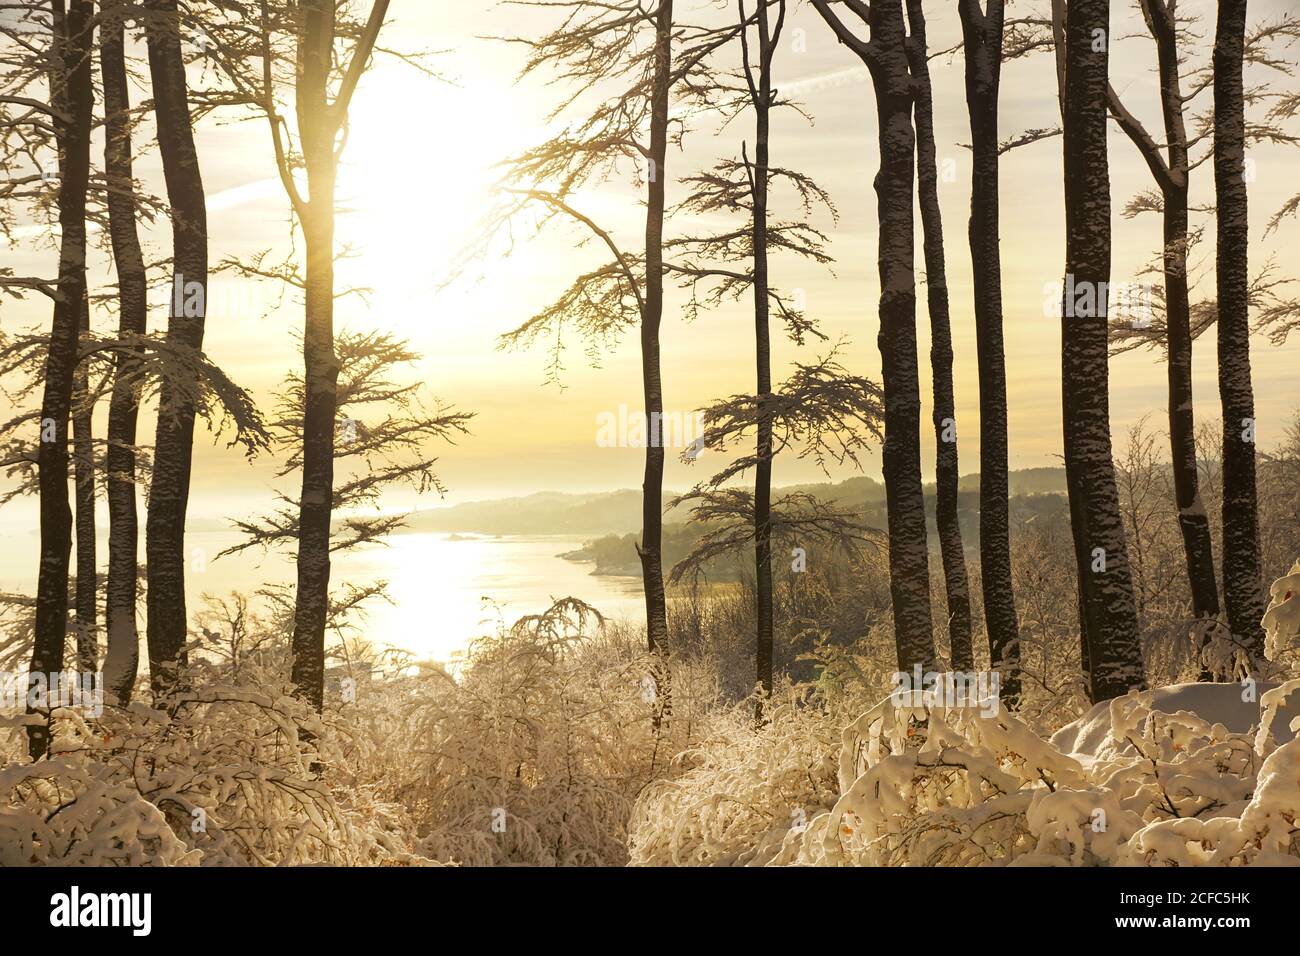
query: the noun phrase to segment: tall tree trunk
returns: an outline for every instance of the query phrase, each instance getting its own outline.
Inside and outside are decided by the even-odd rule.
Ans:
[[[917,664],[930,671],[935,663],[930,596],[927,531],[920,463],[920,393],[916,325],[913,162],[915,153],[911,80],[905,48],[906,38],[901,0],[879,0],[871,6],[871,41],[881,53],[872,74],[877,103],[880,168],[875,180],[879,222],[878,262],[880,287],[878,347],[881,353],[885,414],[883,473],[886,492],[891,592],[898,670],[911,671]]]
[[[932,419],[936,438],[936,516],[944,574],[952,668],[969,671],[974,668],[969,587],[958,509],[959,474],[952,367],[953,357],[941,210],[938,197],[938,179],[933,118],[933,97],[929,72],[925,17],[921,0],[906,0],[910,31],[907,54],[915,85],[915,119],[917,143],[917,170],[931,335],[931,358],[934,404]]]
[[[334,349],[333,329],[334,191],[336,172],[335,139],[338,130],[327,97],[335,27],[333,2],[313,2],[306,5],[300,49],[296,105],[310,196],[302,217],[307,263],[305,294],[304,359],[305,405],[296,600],[293,640],[292,681],[302,695],[319,710],[323,705],[324,647],[330,573],[330,530],[332,513],[335,422],[339,365]]]
[[[1062,371],[1064,448],[1086,653],[1090,697],[1094,701],[1111,699],[1145,683],[1131,579],[1113,466],[1109,419],[1107,294],[1111,266],[1110,201],[1106,111],[1108,80],[1109,0],[1070,0],[1066,12],[1066,56],[1063,112],[1067,241],[1062,326]]]
[[[95,499],[95,468],[93,438],[93,407],[89,398],[88,373],[84,363],[79,363],[74,370],[71,406],[73,441],[75,508],[76,575],[74,605],[76,613],[75,629],[77,654],[77,670],[84,674],[94,674],[98,669],[97,573]],[[79,338],[90,335],[88,297],[83,294],[78,321]]]
[[[160,151],[172,219],[174,277],[167,331],[168,342],[196,351],[202,347],[207,296],[208,263],[206,205],[191,124],[176,0],[146,0],[148,55]],[[162,382],[146,528],[147,586],[147,638],[152,689],[156,699],[182,688],[183,672],[187,665],[187,622],[185,584],[185,523],[190,487],[195,410],[194,403],[171,382]]]
[[[969,241],[972,260],[980,402],[980,524],[981,585],[991,664],[1001,674],[1001,698],[1014,706],[1020,697],[1019,628],[1012,578],[1010,545],[1006,374],[1004,350],[1001,275],[999,185],[1000,167],[998,138],[1000,74],[1003,53],[1004,2],[989,0],[983,13],[977,0],[961,0],[959,7],[965,49],[965,86],[972,140],[972,189]]]
[[[268,112],[280,176],[303,228],[306,250],[304,333],[304,408],[301,494],[299,501],[297,572],[291,674],[296,693],[321,710],[324,692],[325,636],[329,610],[330,554],[339,360],[335,352],[333,323],[334,277],[335,188],[341,143],[339,135],[346,122],[351,98],[372,53],[388,7],[388,0],[375,0],[366,23],[353,48],[333,103],[328,96],[335,60],[336,7],[331,0],[303,0],[298,23],[295,107],[308,188],[306,200],[298,193],[288,161],[282,119],[272,109]]]
[[[661,425],[663,406],[659,335],[663,309],[663,233],[669,89],[671,78],[673,0],[660,0],[655,22],[655,57],[651,97],[648,198],[645,231],[646,284],[640,334],[644,399],[649,438],[647,443],[643,485],[643,532],[639,550],[646,604],[648,648],[653,654],[666,652],[667,630],[666,602],[662,568],[662,490],[665,452]],[[657,676],[662,692],[664,672]],[[660,708],[667,704],[661,691]]]
[[[1163,246],[1162,258],[1166,301],[1168,408],[1172,468],[1178,516],[1195,616],[1202,621],[1206,633],[1220,611],[1208,517],[1199,494],[1192,384],[1192,344],[1187,266],[1189,215],[1189,152],[1185,121],[1185,102],[1181,89],[1178,24],[1175,4],[1164,0],[1141,0],[1142,11],[1157,48],[1161,102],[1167,153],[1123,105],[1112,88],[1109,92],[1110,107],[1121,128],[1127,133],[1152,172],[1162,196]]]
[[[1189,218],[1189,195],[1186,183],[1186,150],[1184,146],[1181,150],[1183,175],[1182,184],[1166,191],[1164,195],[1163,232],[1164,247],[1163,262],[1166,304],[1167,342],[1168,411],[1174,488],[1194,615],[1208,626],[1217,618],[1220,610],[1210,526],[1199,488],[1192,376],[1193,347],[1190,323],[1190,306],[1187,261]]]
[[[1173,475],[1178,513],[1195,617],[1209,621],[1216,619],[1220,611],[1210,525],[1199,491],[1192,377],[1192,343],[1187,262],[1189,235],[1189,158],[1179,68],[1177,25],[1173,8],[1160,0],[1147,0],[1150,7],[1146,14],[1157,43],[1163,115],[1168,146],[1170,177],[1163,189],[1163,261],[1167,323],[1168,401]]]
[[[63,670],[68,605],[68,585],[72,524],[68,493],[68,427],[74,373],[77,362],[79,315],[85,292],[86,224],[85,220],[93,98],[90,55],[93,26],[92,4],[86,0],[50,0],[56,64],[51,73],[51,101],[63,118],[55,118],[60,157],[59,199],[60,245],[58,281],[43,385],[38,456],[40,554],[31,673],[47,674]],[[34,759],[46,753],[50,739],[47,726],[28,727],[29,752]]]
[[[756,706],[756,719],[762,720],[764,703],[773,693],[774,630],[771,531],[772,423],[770,415],[771,373],[768,247],[768,211],[770,116],[772,97],[770,64],[774,52],[766,0],[758,0],[759,70],[756,84],[747,63],[746,68],[755,115],[755,160],[749,168],[752,197],[753,293],[756,349],[756,392],[760,405],[757,433],[754,506],[756,592],[756,677],[763,696]],[[742,30],[746,29],[742,2]]]
[[[876,98],[879,138],[880,168],[873,182],[878,201],[878,264],[880,284],[878,347],[881,353],[884,414],[883,474],[886,492],[891,594],[898,669],[909,672],[917,665],[932,671],[935,659],[931,613],[926,519],[920,469],[920,391],[917,347],[914,245],[914,161],[916,142],[912,119],[913,94],[902,0],[882,0],[848,7],[869,26],[870,41],[861,40],[845,27],[827,0],[814,0],[814,6],[840,39],[854,51],[869,69]]]
[[[1235,640],[1257,661],[1262,655],[1263,637],[1260,621],[1264,610],[1261,576],[1256,490],[1255,417],[1249,353],[1248,286],[1248,204],[1245,171],[1243,64],[1246,0],[1220,0],[1213,58],[1214,102],[1214,160],[1217,215],[1216,273],[1218,292],[1218,370],[1223,423],[1223,559],[1224,595],[1229,626]]]
[[[104,681],[109,699],[123,705],[130,702],[138,669],[139,645],[136,616],[138,580],[138,526],[135,480],[135,449],[140,387],[135,378],[140,362],[137,352],[119,351],[116,357],[114,383],[109,407],[106,460],[106,474],[109,517],[109,550],[106,595],[107,648],[104,663]],[[135,221],[136,208],[133,179],[129,92],[124,53],[124,23],[116,7],[105,16],[100,28],[100,55],[106,115],[105,162],[110,237],[118,283],[119,336],[142,335],[146,332],[147,277]]]

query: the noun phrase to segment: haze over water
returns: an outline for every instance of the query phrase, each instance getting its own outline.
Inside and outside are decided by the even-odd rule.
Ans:
[[[358,621],[360,636],[373,643],[406,649],[418,658],[446,661],[459,657],[474,638],[493,632],[500,620],[508,625],[524,615],[543,612],[555,598],[574,596],[594,606],[607,617],[637,620],[644,612],[641,583],[636,577],[591,575],[592,564],[565,560],[557,555],[579,548],[589,537],[530,535],[481,536],[435,532],[415,532],[390,536],[387,545],[333,558],[333,584],[336,589],[387,580],[390,603],[377,598],[367,603],[364,619]],[[191,616],[200,608],[204,593],[227,598],[232,590],[248,594],[264,584],[292,583],[294,566],[279,556],[253,551],[212,560],[212,556],[239,540],[237,533],[222,531],[190,531],[190,553],[200,549],[203,560],[192,560],[187,577],[187,599]],[[0,549],[0,591],[34,593],[36,582],[26,546]],[[106,530],[98,545],[107,552]],[[4,535],[11,544],[21,535]]]

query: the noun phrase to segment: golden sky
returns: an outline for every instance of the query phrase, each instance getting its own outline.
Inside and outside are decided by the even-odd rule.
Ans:
[[[592,368],[575,340],[562,390],[543,384],[545,354],[499,352],[496,339],[549,301],[599,250],[572,248],[579,234],[559,227],[520,243],[511,258],[483,260],[447,286],[450,268],[492,204],[495,163],[546,134],[546,113],[560,91],[532,82],[515,84],[520,51],[477,36],[524,31],[551,18],[545,13],[470,2],[430,4],[396,0],[382,42],[392,47],[440,49],[444,83],[383,59],[359,84],[341,181],[338,240],[355,251],[338,269],[338,286],[370,286],[373,295],[339,300],[337,326],[386,329],[407,337],[425,359],[412,372],[435,396],[477,413],[471,436],[439,453],[450,502],[538,491],[639,486],[643,452],[596,445],[598,415],[641,406],[638,344],[632,335]],[[841,212],[839,223],[817,222],[832,233],[833,271],[788,259],[773,260],[773,283],[802,291],[828,337],[850,339],[841,361],[853,371],[878,379],[874,108],[870,84],[852,53],[838,46],[809,5],[796,2],[775,66],[780,89],[804,103],[816,125],[787,110],[773,127],[772,163],[808,172],[830,191]],[[1059,281],[1064,255],[1060,139],[1010,152],[1002,168],[1002,235],[1011,468],[1056,464],[1061,451],[1059,321],[1044,315],[1045,287]],[[235,122],[204,120],[197,139],[209,201],[212,262],[270,247],[282,255],[289,245],[287,202],[275,177],[265,122]],[[955,171],[954,181],[941,183],[954,336],[958,432],[963,474],[978,469],[978,399],[966,223],[969,200],[968,138],[960,54],[933,63],[939,160]],[[205,349],[232,377],[261,396],[300,361],[293,335],[301,326],[301,307],[268,287],[220,276],[210,292]],[[686,412],[715,398],[753,389],[752,319],[743,300],[687,325],[673,294],[662,329],[664,393],[667,410]],[[271,462],[248,465],[237,452],[199,442],[191,514],[204,519],[247,514],[270,504]],[[1294,272],[1300,224],[1290,222],[1266,242],[1261,237],[1266,220],[1297,187],[1297,156],[1289,149],[1253,150],[1252,268],[1270,256]],[[1253,364],[1261,446],[1274,444],[1300,401],[1295,371],[1300,341],[1278,348],[1256,337]],[[1165,408],[1165,374],[1159,354],[1139,353],[1112,361],[1111,402],[1116,441],[1144,415],[1159,428]],[[1055,79],[1047,56],[1006,66],[1002,90],[1003,135],[1056,123]],[[1140,37],[1122,40],[1111,56],[1113,81],[1131,110],[1158,132],[1159,120],[1151,42]],[[635,194],[612,187],[581,194],[574,204],[604,223],[629,250],[638,248],[641,225]],[[1134,281],[1161,241],[1158,217],[1127,221],[1115,215],[1114,281]],[[667,160],[670,181],[738,152],[749,122],[742,118],[722,133],[703,129]],[[1122,133],[1111,127],[1112,205],[1152,187],[1146,168]],[[1195,381],[1198,422],[1218,419],[1213,335],[1196,343]],[[955,3],[928,3],[932,49],[949,47],[959,38]],[[54,272],[55,253],[22,240],[5,254],[14,271]],[[48,323],[48,305],[36,299],[0,307],[5,329]],[[692,470],[670,458],[666,486],[684,488],[714,465],[707,453]],[[816,468],[789,458],[776,463],[777,484],[818,479]],[[920,288],[918,325],[923,394],[928,395],[928,318]],[[1200,295],[1213,295],[1212,221],[1209,239],[1193,257],[1203,276]],[[1134,8],[1116,1],[1113,25],[1119,35],[1142,30]],[[1212,167],[1194,172],[1193,204],[1213,204]],[[780,341],[775,350],[778,381],[792,359],[818,353]],[[163,192],[156,155],[138,161],[137,174]],[[1253,0],[1252,19],[1285,10],[1289,0]],[[1200,32],[1212,36],[1212,1],[1182,4],[1210,14]],[[112,282],[102,259],[92,266],[91,282]],[[932,471],[933,439],[923,428],[925,471]],[[674,216],[667,231],[680,234],[696,224]],[[153,329],[166,322],[161,300],[149,315]],[[776,213],[795,216],[799,210],[782,195]],[[0,524],[21,519],[25,505],[13,505]],[[167,235],[153,230],[154,251],[166,250]],[[879,455],[865,463],[878,479]]]

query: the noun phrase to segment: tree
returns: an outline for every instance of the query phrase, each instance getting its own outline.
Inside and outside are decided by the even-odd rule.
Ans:
[[[890,579],[898,669],[909,672],[915,664],[932,670],[935,656],[931,618],[926,520],[920,470],[920,392],[915,323],[916,305],[913,238],[913,164],[915,137],[912,121],[913,89],[907,56],[902,0],[878,0],[869,6],[857,0],[846,0],[844,5],[870,29],[867,41],[850,31],[827,0],[814,0],[814,6],[836,35],[868,68],[875,91],[879,134],[880,168],[875,180],[879,221],[880,328],[877,342],[882,356],[885,435],[882,456],[888,515]]]
[[[1213,57],[1214,119],[1214,167],[1217,214],[1216,273],[1218,304],[1218,371],[1223,427],[1223,589],[1229,628],[1234,638],[1258,660],[1264,643],[1260,621],[1264,612],[1256,497],[1255,418],[1249,343],[1248,203],[1245,167],[1245,129],[1243,76],[1246,0],[1222,0],[1219,6]]]
[[[645,229],[645,286],[640,329],[644,407],[649,423],[662,418],[664,407],[661,376],[659,335],[663,311],[663,274],[662,269],[666,155],[668,140],[668,114],[672,64],[673,0],[659,0],[654,21],[652,78],[650,84],[649,146],[645,156],[649,167]],[[647,442],[642,494],[642,540],[638,550],[641,561],[647,616],[647,644],[652,653],[667,645],[667,617],[662,564],[662,502],[665,453],[662,441],[654,442],[653,438]]]
[[[1106,102],[1109,51],[1109,0],[1070,0],[1065,14],[1063,112],[1065,197],[1067,240],[1062,322],[1062,373],[1064,450],[1078,580],[1083,659],[1092,701],[1106,700],[1144,686],[1144,673],[1133,592],[1114,472],[1109,421],[1107,300],[1111,261],[1110,202]]]
[[[614,88],[616,92],[592,105],[588,114],[570,122],[553,138],[511,159],[503,187],[506,202],[490,235],[506,229],[527,211],[541,210],[537,228],[558,217],[572,222],[610,254],[608,262],[578,276],[559,298],[503,337],[505,345],[529,346],[544,333],[554,333],[549,377],[559,380],[564,325],[574,325],[587,340],[606,344],[632,325],[639,329],[644,407],[648,433],[642,489],[642,532],[638,550],[646,604],[647,646],[657,661],[656,725],[671,711],[662,656],[667,653],[667,609],[662,566],[664,448],[659,426],[664,412],[659,339],[663,315],[666,163],[668,145],[681,143],[687,110],[670,115],[670,100],[674,91],[697,112],[715,108],[720,89],[707,66],[709,56],[736,36],[738,26],[693,27],[675,22],[672,0],[646,5],[639,0],[575,0],[549,5],[566,10],[560,27],[538,38],[513,38],[529,51],[522,75],[546,69],[585,88]],[[646,197],[642,252],[634,253],[575,204],[573,193],[584,185],[626,175],[629,162],[637,170],[631,181]],[[566,101],[555,111],[558,116],[571,101]]]
[[[757,72],[750,61],[744,0],[738,0],[740,12],[743,72],[755,118],[755,159],[751,165],[746,158],[745,169],[752,204],[751,237],[753,248],[753,293],[756,352],[756,393],[760,411],[757,433],[753,518],[755,546],[756,600],[756,675],[765,698],[771,697],[773,685],[773,615],[771,527],[772,424],[766,408],[771,394],[771,356],[769,321],[768,206],[769,194],[770,115],[775,96],[772,86],[772,63],[786,15],[785,3],[780,1],[775,25],[770,22],[767,0],[757,0],[758,35]]]
[[[759,395],[734,395],[716,402],[704,410],[701,447],[721,452],[766,430],[767,444],[736,460],[670,503],[674,507],[689,502],[692,522],[707,527],[690,552],[672,568],[670,582],[703,575],[712,561],[725,554],[738,554],[755,541],[756,561],[762,560],[758,547],[757,503],[761,486],[750,492],[728,485],[738,476],[759,464],[765,452],[769,462],[787,450],[814,461],[826,474],[830,463],[860,465],[859,456],[873,438],[879,440],[883,413],[881,388],[869,380],[849,373],[838,361],[836,349],[813,363],[796,363],[793,373],[775,389]],[[788,492],[772,497],[769,485],[765,517],[769,589],[771,585],[771,555],[790,549],[792,571],[805,572],[807,556],[815,547],[827,563],[834,549],[852,553],[873,536],[858,513],[828,504],[805,492]],[[772,695],[774,614],[771,591],[764,602],[760,595],[762,564],[755,566],[756,655],[757,681],[761,695],[755,706],[755,721],[764,721],[764,702]],[[689,462],[696,452],[689,449],[682,457]]]
[[[109,516],[108,567],[105,599],[107,646],[104,663],[104,680],[109,697],[123,704],[130,701],[138,668],[139,644],[136,617],[138,593],[138,520],[136,506],[136,430],[141,394],[139,349],[124,349],[117,354],[108,416],[105,464]],[[125,338],[146,334],[147,276],[136,223],[137,207],[132,166],[132,130],[124,44],[125,3],[115,3],[104,7],[100,28],[100,57],[105,106],[105,174],[110,238],[118,285],[119,336]]]
[[[47,674],[62,671],[67,624],[69,570],[72,524],[68,495],[68,429],[82,307],[86,292],[86,197],[89,175],[93,96],[91,49],[94,24],[92,4],[86,0],[50,0],[52,39],[50,50],[50,112],[59,148],[59,197],[60,251],[53,319],[45,364],[38,459],[40,506],[40,555],[31,672]],[[28,727],[29,751],[34,759],[48,750],[50,730],[43,724]]]
[[[292,682],[319,710],[323,702],[324,637],[328,605],[330,537],[334,493],[333,470],[339,364],[334,349],[334,192],[341,145],[338,141],[357,82],[368,61],[388,7],[388,0],[375,0],[364,33],[343,76],[336,98],[331,103],[328,89],[333,68],[336,10],[333,0],[314,0],[303,4],[296,105],[303,160],[306,167],[309,197],[305,200],[297,194],[289,168],[281,161],[281,175],[301,223],[306,244],[305,307],[303,346],[305,375],[297,587],[294,628]],[[278,140],[281,131],[273,120],[271,129]],[[277,158],[284,156],[283,148],[277,146]]]
[[[992,665],[1002,673],[1001,696],[1012,703],[1019,698],[1018,651],[1019,628],[1012,582],[1008,506],[1008,460],[1006,374],[1003,340],[999,200],[1000,145],[998,140],[1000,79],[1004,52],[1005,5],[1003,0],[988,0],[983,13],[977,0],[960,0],[958,5],[963,34],[966,97],[972,138],[972,189],[969,240],[972,260],[980,401],[980,544],[982,597]]]
[[[77,498],[77,573],[72,605],[77,614],[78,668],[92,671],[96,668],[98,586],[94,510],[98,467],[106,469],[110,501],[110,598],[106,603],[119,626],[104,665],[115,700],[127,699],[134,677],[138,643],[134,631],[136,560],[133,472],[125,484],[126,527],[121,520],[123,461],[131,473],[137,465],[133,432],[122,441],[123,407],[138,408],[146,388],[169,388],[172,396],[208,419],[219,435],[229,422],[234,424],[234,444],[243,444],[251,455],[266,443],[259,417],[250,397],[199,351],[173,340],[143,335],[145,278],[136,230],[136,217],[152,220],[162,207],[157,199],[139,190],[131,175],[129,133],[132,117],[125,95],[126,69],[122,20],[142,9],[120,0],[103,8],[101,54],[106,50],[106,168],[101,176],[86,157],[86,186],[79,201],[85,236],[91,226],[105,248],[118,244],[119,295],[89,294],[84,279],[85,243],[77,255],[83,274],[75,325],[69,398]],[[3,162],[7,171],[16,163],[36,163],[42,172],[9,178],[0,194],[5,205],[28,202],[62,247],[67,234],[61,223],[56,234],[52,217],[66,215],[66,202],[50,205],[51,182],[60,182],[59,194],[66,199],[63,181],[41,157],[41,151],[56,146],[67,167],[66,128],[73,115],[61,107],[68,85],[63,73],[60,35],[70,18],[33,8],[2,32],[13,41],[5,52],[16,90],[45,79],[53,97],[49,106],[30,96],[4,96],[0,126],[5,132]],[[0,343],[0,377],[20,382],[5,391],[16,404],[50,388],[46,367],[61,362],[61,327],[52,334],[9,334]],[[54,439],[56,428],[33,408],[0,425],[6,437],[2,463],[10,476],[20,479],[0,500],[41,492],[39,456],[22,434],[34,424],[46,440]],[[59,303],[58,281],[14,276],[0,269],[0,288],[16,298],[36,289]],[[124,325],[113,335],[97,335],[90,326],[91,311],[109,300],[123,307]],[[111,382],[119,400],[109,411],[109,442],[92,434],[93,411]],[[31,38],[45,33],[55,36],[53,56]]]
[[[348,512],[346,519],[331,523],[328,551],[332,554],[384,543],[384,538],[406,526],[406,514],[378,512],[383,493],[403,484],[419,494],[445,490],[433,467],[436,461],[426,450],[433,441],[449,441],[466,432],[471,415],[442,405],[429,409],[422,402],[421,383],[401,384],[394,380],[397,370],[420,359],[405,342],[385,333],[341,331],[334,345],[339,363],[335,410],[340,416],[339,440],[330,447],[342,478],[331,489],[334,508]],[[279,394],[276,412],[268,427],[275,446],[286,453],[277,476],[283,478],[302,473],[306,454],[302,436],[308,390],[304,376],[291,374]],[[269,516],[235,522],[244,539],[219,553],[218,558],[250,549],[290,549],[301,540],[302,509],[296,496],[280,493],[281,508]],[[384,595],[383,583],[365,587],[346,586],[340,595],[328,595],[323,630],[340,631],[348,615],[366,600]],[[298,600],[273,588],[262,593],[286,610],[285,621],[296,619]],[[229,260],[220,266],[248,276],[267,276],[271,271]],[[305,278],[290,264],[278,276],[296,289],[305,290]],[[361,512],[368,508],[377,512],[371,516]]]
[[[1194,614],[1207,630],[1220,611],[1209,521],[1199,492],[1192,387],[1192,327],[1187,254],[1192,240],[1189,229],[1189,198],[1191,163],[1185,109],[1190,97],[1183,95],[1181,79],[1180,26],[1176,0],[1139,0],[1146,25],[1156,45],[1161,101],[1164,124],[1164,150],[1124,104],[1112,86],[1108,86],[1108,104],[1112,115],[1139,151],[1157,184],[1163,223],[1163,265],[1169,424],[1175,496]]]
[[[91,675],[98,671],[98,637],[97,608],[98,604],[96,540],[96,458],[93,433],[94,400],[91,393],[88,367],[79,361],[74,368],[71,407],[75,509],[75,533],[76,575],[74,585],[75,626],[77,671]],[[88,296],[84,291],[78,311],[78,345],[90,338],[90,312]]]
[[[951,663],[955,670],[974,670],[969,585],[958,508],[959,469],[952,368],[953,354],[941,210],[938,197],[938,177],[933,116],[933,95],[929,71],[925,16],[921,0],[906,0],[909,31],[906,50],[915,85],[915,116],[917,155],[917,174],[926,276],[927,302],[931,327],[931,360],[934,402],[932,418],[936,439],[936,517],[944,575]],[[981,534],[985,530],[986,510],[981,506]],[[1003,692],[1012,676],[1004,672]],[[985,606],[988,615],[989,603],[986,585]],[[994,665],[1001,657],[993,655]]]
[[[1193,116],[1189,135],[1185,110],[1196,98],[1214,87],[1213,61],[1185,75],[1190,92],[1181,92],[1191,18],[1179,15],[1176,4],[1165,0],[1141,0],[1151,34],[1156,39],[1167,144],[1159,144],[1127,109],[1113,89],[1108,92],[1112,115],[1137,147],[1156,180],[1158,190],[1137,195],[1124,210],[1128,219],[1147,212],[1160,212],[1165,224],[1165,241],[1159,269],[1165,276],[1164,290],[1156,290],[1150,316],[1142,315],[1143,321],[1112,319],[1113,352],[1142,347],[1163,347],[1170,361],[1170,434],[1174,444],[1175,493],[1187,557],[1194,613],[1204,621],[1218,614],[1219,597],[1209,544],[1213,533],[1199,493],[1192,413],[1190,367],[1191,341],[1217,323],[1219,308],[1214,296],[1189,304],[1189,291],[1197,285],[1187,263],[1204,230],[1189,228],[1188,181],[1192,171],[1215,156],[1212,149],[1196,158],[1191,149],[1214,137],[1214,113]],[[1243,108],[1272,103],[1270,110],[1244,118],[1242,148],[1256,143],[1295,144],[1299,141],[1283,127],[1300,99],[1287,90],[1242,87]],[[1281,293],[1293,281],[1267,261],[1248,282],[1246,305],[1256,314],[1256,328],[1269,329],[1276,343],[1285,338],[1287,320],[1296,313],[1296,303]],[[1240,60],[1289,76],[1296,66],[1286,50],[1300,35],[1300,20],[1290,14],[1260,24],[1244,34]],[[1221,647],[1230,647],[1246,658],[1259,659],[1258,628],[1248,627],[1244,635],[1227,627]],[[1221,673],[1227,657],[1203,661],[1202,679]],[[1292,199],[1270,219],[1267,236],[1296,205]],[[1210,656],[1211,630],[1203,626],[1202,656]],[[1193,549],[1187,548],[1189,522],[1205,527],[1193,537]]]
[[[825,264],[824,235],[806,222],[781,221],[770,214],[772,186],[783,183],[800,196],[805,221],[817,203],[836,213],[828,197],[807,175],[770,164],[770,129],[772,108],[788,104],[778,98],[772,79],[772,65],[786,16],[785,0],[760,0],[752,18],[738,0],[743,99],[754,116],[754,159],[743,142],[740,158],[723,160],[707,173],[686,178],[693,191],[674,212],[694,213],[703,219],[739,210],[749,214],[743,228],[725,227],[722,233],[676,238],[666,244],[671,251],[687,254],[686,261],[666,261],[665,270],[691,289],[688,316],[698,312],[700,283],[708,283],[707,306],[751,292],[755,330],[756,394],[730,397],[702,411],[705,428],[700,445],[684,452],[684,461],[693,462],[704,447],[720,451],[752,430],[755,442],[754,453],[738,460],[672,503],[693,502],[692,519],[724,525],[705,536],[702,546],[673,568],[670,581],[677,582],[688,570],[698,574],[707,558],[720,552],[724,541],[740,547],[753,540],[755,568],[756,680],[762,695],[756,704],[756,719],[762,720],[763,701],[772,694],[774,649],[773,528],[778,521],[788,536],[802,527],[814,532],[807,515],[781,514],[774,523],[771,481],[774,453],[802,439],[821,447],[823,430],[833,430],[832,415],[818,399],[849,397],[836,407],[851,419],[855,397],[870,405],[870,383],[855,393],[853,380],[842,394],[821,388],[839,368],[831,356],[816,366],[805,366],[777,393],[772,392],[770,322],[773,306],[785,321],[791,338],[799,345],[809,333],[822,337],[809,320],[770,281],[770,255],[784,251]],[[752,467],[754,471],[753,493],[744,494],[723,486]],[[751,19],[758,39],[752,55],[749,37]],[[778,443],[773,440],[777,427],[783,432]],[[769,7],[777,8],[774,23]]]
[[[172,348],[201,353],[205,320],[208,274],[206,199],[193,133],[181,37],[181,17],[176,0],[145,0],[145,25],[158,140],[172,221],[173,277],[166,336]],[[161,385],[146,525],[147,588],[147,637],[152,691],[157,699],[183,687],[183,672],[187,664],[186,640],[188,628],[185,589],[185,519],[188,505],[196,408],[193,389],[165,377]]]
[[[296,502],[297,568],[291,678],[298,693],[319,709],[323,704],[326,629],[329,610],[331,527],[336,501],[334,471],[340,367],[334,331],[335,187],[352,97],[373,53],[388,7],[388,0],[375,0],[363,21],[351,18],[331,0],[305,0],[296,4],[260,2],[260,23],[250,32],[243,3],[227,0],[216,4],[219,14],[209,25],[214,41],[214,60],[234,89],[215,97],[216,104],[250,106],[267,118],[279,176],[305,240],[305,271],[298,281],[304,300],[301,490]],[[280,87],[292,83],[296,130],[292,130],[280,104]],[[300,191],[293,172],[300,167],[306,171],[306,196]],[[351,42],[350,55],[337,47]]]

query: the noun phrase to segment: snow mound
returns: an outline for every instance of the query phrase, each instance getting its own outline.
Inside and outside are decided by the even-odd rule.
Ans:
[[[1270,590],[1270,604],[1261,622],[1266,634],[1265,656],[1270,660],[1277,660],[1300,635],[1300,560],[1297,560],[1288,574],[1273,583]]]
[[[978,708],[898,707],[888,697],[843,730],[837,775],[840,794],[833,806],[779,840],[768,836],[747,861],[752,865],[875,866],[1181,866],[1300,865],[1300,738],[1300,717],[1290,717],[1300,696],[1300,679],[1259,693],[1259,704],[1244,710],[1240,685],[1188,685],[1116,697],[1061,734],[1062,747],[1041,737],[1011,712],[984,715]],[[1066,753],[1063,746],[1077,746],[1096,754]],[[1101,725],[1108,739],[1096,740]]]
[[[1152,691],[1144,698],[1152,711],[1171,716],[1185,711],[1212,725],[1220,724],[1229,732],[1235,734],[1254,734],[1261,722],[1261,704],[1264,694],[1280,685],[1269,682],[1258,682],[1251,685],[1240,683],[1188,683],[1169,686]],[[1103,700],[1079,718],[1059,729],[1050,739],[1053,748],[1076,757],[1107,757],[1135,753],[1133,745],[1112,735],[1111,703]],[[1285,705],[1278,708],[1271,734],[1278,743],[1284,743],[1295,737],[1289,726],[1300,714],[1300,695],[1292,695]]]

